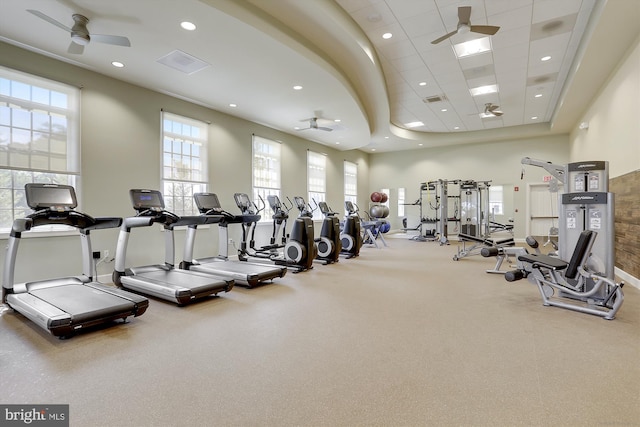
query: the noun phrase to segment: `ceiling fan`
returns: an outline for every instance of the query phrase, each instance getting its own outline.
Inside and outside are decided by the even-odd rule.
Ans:
[[[495,105],[491,103],[486,103],[485,106],[484,114],[486,115],[490,115],[498,117],[503,115],[503,113],[498,105]]]
[[[500,28],[499,26],[479,25],[471,25],[470,19],[471,13],[471,6],[462,6],[458,8],[458,15],[459,21],[456,30],[432,41],[431,44],[437,44],[459,33],[463,33],[472,32],[490,35],[495,35]]]
[[[114,35],[90,34],[87,25],[89,23],[89,19],[83,15],[79,14],[73,14],[74,25],[70,28],[45,14],[37,10],[27,9],[28,12],[66,31],[71,34],[71,43],[68,48],[68,53],[75,54],[82,54],[86,45],[92,40],[96,42],[127,47],[131,46],[129,39],[127,37]]]
[[[333,129],[328,127],[319,126],[317,122],[318,118],[317,117],[313,117],[307,120],[309,120],[309,127],[300,129],[297,129],[301,131],[304,130],[314,129],[316,130],[329,131],[327,132],[333,131]]]

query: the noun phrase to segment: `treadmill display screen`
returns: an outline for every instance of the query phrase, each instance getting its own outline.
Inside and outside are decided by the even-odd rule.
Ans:
[[[215,209],[220,209],[221,207],[219,200],[216,194],[212,193],[197,193],[193,195],[197,206],[200,211],[207,211]]]
[[[143,190],[132,189],[130,192],[131,199],[134,209],[138,210],[142,210],[154,208],[164,209],[164,204],[162,196],[160,192],[156,190]]]
[[[39,209],[55,207],[58,208],[75,208],[77,204],[76,196],[73,187],[65,185],[45,184],[34,184],[26,184],[25,189],[28,206],[34,209]]]

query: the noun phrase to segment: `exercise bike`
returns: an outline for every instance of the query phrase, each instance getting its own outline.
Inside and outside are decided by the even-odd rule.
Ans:
[[[258,221],[242,224],[243,237],[238,254],[240,260],[247,261],[251,258],[271,261],[278,265],[282,265],[292,269],[295,273],[308,270],[313,268],[313,261],[316,255],[316,251],[313,237],[314,233],[312,218],[296,218],[293,224],[290,236],[286,236],[286,225],[289,211],[292,207],[283,206],[278,196],[272,195],[266,197],[274,213],[272,217],[273,221],[273,231],[269,244],[261,247],[255,247],[255,231]],[[264,200],[260,197],[262,207],[260,208],[244,193],[235,193],[234,197],[236,204],[243,215],[257,215],[266,207]],[[281,243],[275,242],[282,229]]]

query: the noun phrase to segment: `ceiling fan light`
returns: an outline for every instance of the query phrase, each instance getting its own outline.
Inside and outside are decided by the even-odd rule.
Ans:
[[[74,33],[71,36],[72,41],[77,44],[84,46],[88,45],[90,41],[90,36],[88,35]]]
[[[466,24],[461,24],[458,29],[458,34],[468,34],[470,31],[470,26]]]

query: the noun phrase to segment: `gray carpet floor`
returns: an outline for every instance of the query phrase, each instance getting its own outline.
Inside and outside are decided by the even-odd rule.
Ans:
[[[640,291],[626,285],[625,302],[614,321],[562,309],[542,306],[537,287],[526,281],[507,283],[502,276],[485,273],[496,261],[475,256],[453,261],[457,243],[453,240],[450,246],[408,240],[407,236],[395,235],[384,248],[363,247],[360,257],[288,276],[254,290],[235,287],[231,292],[184,307],[153,299],[142,317],[63,340],[52,337],[12,310],[3,307],[0,318],[0,403],[69,404],[71,426],[591,426],[640,426]]]

